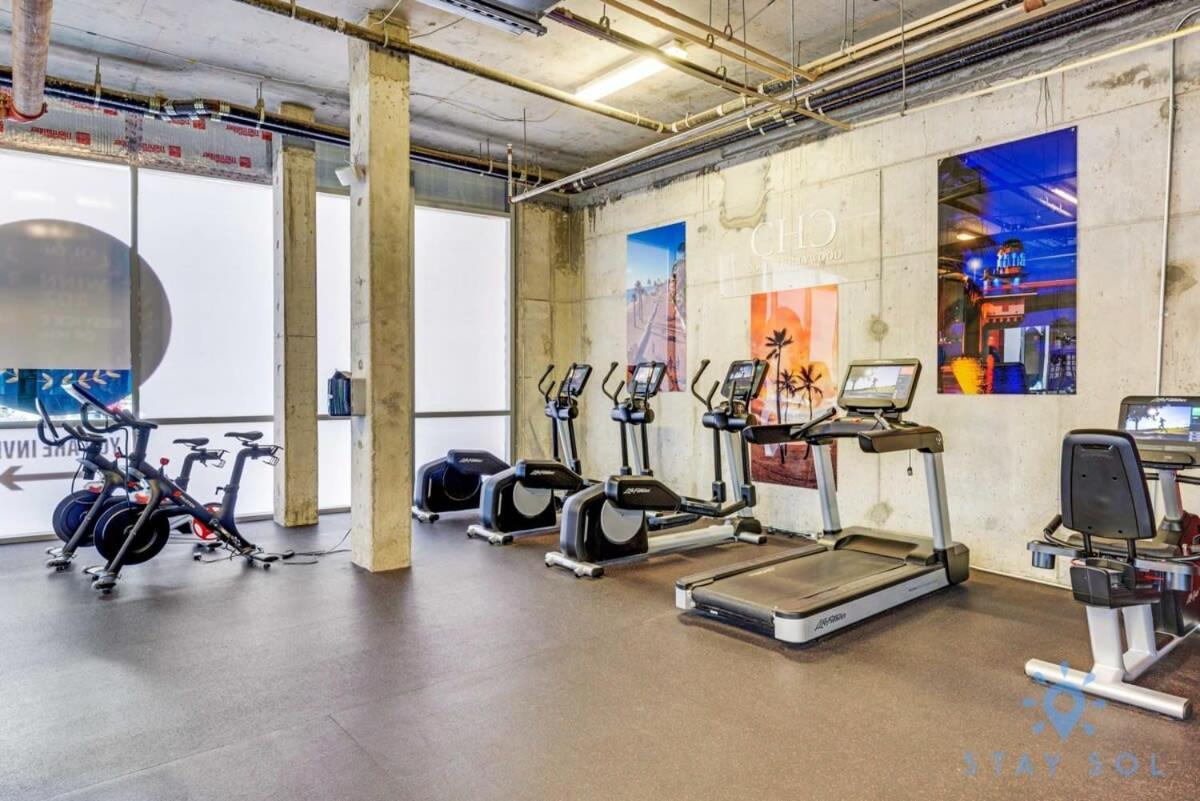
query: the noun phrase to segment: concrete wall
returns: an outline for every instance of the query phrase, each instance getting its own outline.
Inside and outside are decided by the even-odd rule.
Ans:
[[[1056,511],[1060,437],[1071,427],[1113,425],[1123,395],[1153,392],[1165,165],[1167,45],[1057,76],[882,122],[739,165],[573,211],[576,252],[553,275],[570,276],[547,295],[522,295],[522,315],[552,315],[555,347],[574,347],[597,367],[624,356],[624,276],[627,233],[681,220],[688,223],[688,370],[707,357],[718,367],[749,353],[749,295],[770,289],[840,282],[840,368],[856,357],[917,356],[927,367],[910,417],[943,429],[954,536],[969,545],[978,567],[1045,579],[1031,569],[1024,545]],[[939,396],[936,392],[936,328],[937,160],[944,156],[1072,125],[1079,127],[1079,394],[1072,396]],[[1200,393],[1200,352],[1194,335],[1200,306],[1200,226],[1200,44],[1186,40],[1178,45],[1178,112],[1164,391]],[[929,519],[920,461],[909,478],[907,455],[867,456],[851,445],[840,450],[838,468],[843,521],[922,533]],[[707,494],[710,460],[696,402],[682,392],[661,396],[651,447],[659,476],[684,491]],[[836,258],[823,267],[805,266],[799,257],[757,271],[749,240],[754,226],[818,207],[833,208],[840,218]],[[599,391],[591,391],[581,427],[587,473],[606,474],[619,464],[618,436]],[[821,524],[815,491],[762,485],[761,517],[771,525],[807,531]],[[545,360],[552,344],[528,341],[530,366]],[[529,228],[546,213],[530,212]]]
[[[536,390],[537,382],[550,362],[556,364],[554,378],[560,377],[572,361],[582,361],[575,322],[580,294],[580,260],[577,253],[573,255],[572,244],[581,240],[573,235],[571,217],[565,208],[528,202],[515,207],[512,227],[514,240],[514,264],[516,268],[516,372],[513,443],[516,458],[550,458],[550,423],[543,412],[545,403]]]

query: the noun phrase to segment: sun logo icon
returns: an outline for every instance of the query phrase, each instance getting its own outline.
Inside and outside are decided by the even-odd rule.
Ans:
[[[1047,724],[1057,732],[1060,740],[1066,741],[1078,726],[1089,736],[1094,735],[1096,730],[1094,725],[1081,719],[1088,705],[1097,710],[1106,707],[1105,701],[1098,699],[1088,699],[1080,688],[1050,682],[1041,673],[1034,675],[1035,681],[1046,688],[1042,698],[1024,698],[1021,704],[1026,708],[1032,709],[1040,706],[1046,716],[1046,720],[1040,720],[1033,724],[1032,731],[1036,734],[1040,734],[1047,730]],[[1096,679],[1094,674],[1088,673],[1084,681],[1085,687]],[[1062,676],[1067,676],[1069,671],[1068,664],[1064,661],[1061,665]],[[1071,703],[1068,709],[1061,708],[1059,699],[1067,699]]]

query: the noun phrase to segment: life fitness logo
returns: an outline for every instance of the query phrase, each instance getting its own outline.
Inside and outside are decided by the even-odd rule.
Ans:
[[[838,220],[831,210],[822,208],[803,212],[793,217],[773,221],[765,220],[756,226],[751,234],[750,249],[756,257],[765,261],[786,255],[792,260],[798,260],[803,264],[817,264],[840,261],[843,257],[842,250],[834,246],[839,230]]]

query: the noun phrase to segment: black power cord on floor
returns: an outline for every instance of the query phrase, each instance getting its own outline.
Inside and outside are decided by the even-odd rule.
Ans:
[[[300,566],[318,564],[322,557],[343,553],[348,553],[352,549],[340,547],[350,535],[350,530],[347,530],[336,544],[327,549],[319,551],[298,551],[290,550],[278,552],[259,550],[260,555],[277,558],[277,564]],[[194,560],[204,564],[209,564],[230,561],[245,555],[234,552],[230,552],[227,556],[222,556],[214,558],[198,558]],[[173,538],[169,541],[180,544],[204,545],[204,540],[197,544],[195,540],[187,538]],[[297,557],[302,557],[302,561],[297,561]]]
[[[351,548],[344,548],[340,547],[351,534],[349,528],[337,543],[328,549],[321,551],[289,551],[267,554],[277,556],[283,565],[310,565],[319,563],[321,557],[342,553],[350,552]],[[305,561],[295,561],[296,557],[305,557]]]

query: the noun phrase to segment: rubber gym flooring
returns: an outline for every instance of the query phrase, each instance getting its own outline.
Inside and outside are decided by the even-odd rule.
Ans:
[[[339,553],[316,566],[280,566],[264,574],[235,563],[195,564],[183,546],[127,573],[115,596],[98,599],[78,573],[50,575],[40,566],[44,544],[0,546],[0,799],[363,801],[777,799],[1191,799],[1200,781],[1196,722],[1180,723],[1115,706],[1081,712],[1059,696],[1053,725],[1033,731],[1047,716],[1044,691],[1022,675],[1024,659],[1034,656],[1084,667],[1090,663],[1083,610],[1061,590],[975,572],[970,583],[909,605],[819,644],[798,650],[702,621],[682,620],[673,607],[673,579],[700,568],[743,559],[756,550],[747,545],[667,558],[589,582],[541,566],[552,539],[525,540],[504,549],[464,539],[464,521],[447,519],[415,531],[415,569],[388,575],[364,574]],[[333,516],[311,530],[287,534],[265,522],[246,527],[264,545],[300,549],[331,547],[345,531],[347,516]],[[1187,642],[1156,670],[1151,685],[1200,698],[1200,644]]]

